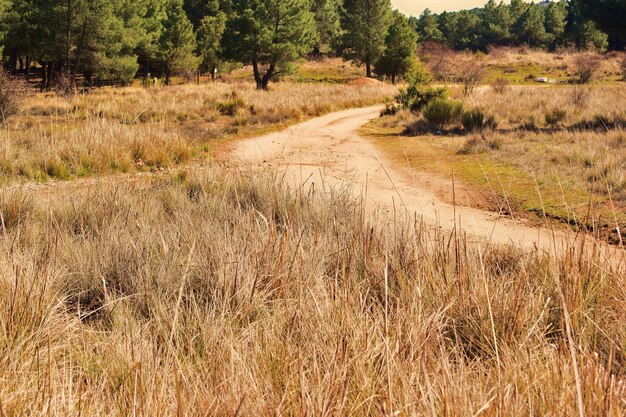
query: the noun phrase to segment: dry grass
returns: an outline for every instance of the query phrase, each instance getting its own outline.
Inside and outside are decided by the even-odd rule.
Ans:
[[[384,135],[374,140],[393,157],[405,165],[407,160],[414,169],[428,171],[450,179],[453,169],[466,186],[481,193],[490,209],[516,215],[535,213],[542,215],[545,207],[548,216],[570,223],[613,234],[617,223],[624,229],[626,221],[626,110],[615,103],[626,103],[626,88],[622,86],[585,87],[575,86],[544,87],[514,86],[502,92],[484,86],[465,99],[465,109],[480,108],[497,119],[499,129],[471,135],[458,127],[443,135],[429,134],[415,138],[398,136],[407,124],[414,123],[414,116],[404,113],[392,118],[384,118],[373,125],[374,133]],[[452,94],[461,98],[461,93],[457,87]]]
[[[103,174],[170,167],[209,157],[218,145],[222,145],[232,138],[259,134],[311,117],[320,115],[331,111],[383,102],[385,98],[394,94],[393,87],[379,86],[368,88],[321,84],[312,85],[283,83],[273,85],[269,93],[257,91],[251,83],[224,84],[216,83],[202,86],[192,85],[152,89],[133,88],[97,90],[91,93],[70,98],[54,95],[37,95],[26,102],[18,116],[11,118],[0,132],[0,173],[5,181],[22,178],[27,180],[68,179],[95,174]],[[232,101],[239,104],[233,112],[219,112]]]
[[[506,78],[522,81],[526,78],[548,77],[560,81],[574,80],[577,76],[578,61],[588,53],[571,50],[564,50],[553,53],[537,50],[530,50],[522,48],[515,48],[499,47],[493,49],[487,57],[487,61],[490,68],[488,78],[494,78],[499,74]],[[604,83],[613,83],[620,80],[620,61],[624,55],[617,53],[611,53],[599,56],[601,62],[598,71],[597,81]]]
[[[579,401],[589,415],[625,416],[626,412],[626,347],[624,265],[604,259],[600,254],[572,249],[555,258],[509,247],[476,247],[403,218],[391,230],[370,226],[363,219],[360,203],[341,190],[315,195],[288,192],[269,175],[215,171],[199,177],[176,176],[145,189],[110,189],[47,200],[17,192],[0,196],[0,209],[4,218],[0,247],[0,415],[263,416],[267,415],[460,416],[576,415]]]

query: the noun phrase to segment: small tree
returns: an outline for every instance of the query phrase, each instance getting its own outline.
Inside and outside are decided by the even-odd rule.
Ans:
[[[410,72],[415,66],[416,60],[416,51],[417,37],[416,33],[412,30],[406,17],[396,10],[393,15],[393,19],[385,41],[385,52],[375,65],[376,73],[390,77],[395,86],[398,76],[403,76]]]
[[[456,80],[463,85],[463,92],[465,96],[471,95],[474,90],[481,82],[484,76],[486,67],[484,62],[474,55],[469,53],[458,56],[458,62],[456,66]]]
[[[210,72],[212,79],[214,79],[220,59],[221,53],[221,41],[226,25],[226,14],[219,13],[215,16],[205,16],[202,20],[199,27],[197,35],[198,43],[197,41],[198,52],[201,59],[201,66]]]
[[[165,84],[169,86],[172,74],[184,70],[196,68],[198,61],[194,53],[196,46],[196,39],[191,22],[188,19],[180,1],[178,0],[172,0],[169,5],[167,11],[167,17],[163,24],[163,29],[159,41],[159,48],[157,52],[159,60],[163,66],[165,75]]]
[[[229,20],[224,38],[224,50],[228,52],[230,58],[245,63],[252,63],[257,88],[266,90],[270,81],[285,70],[291,62],[311,51],[317,40],[316,27],[309,0],[241,0],[233,3],[234,17]]]

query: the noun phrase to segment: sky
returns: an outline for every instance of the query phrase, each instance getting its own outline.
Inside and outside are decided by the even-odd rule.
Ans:
[[[452,11],[466,9],[484,5],[488,0],[392,0],[393,5],[407,15],[412,15],[419,16],[425,8],[430,8],[433,12],[438,13],[445,11]]]

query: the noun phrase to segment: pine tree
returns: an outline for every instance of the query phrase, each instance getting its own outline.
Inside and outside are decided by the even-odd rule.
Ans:
[[[626,45],[626,0],[571,0],[576,3],[585,19],[595,22],[598,28],[607,34],[614,49],[623,49]]]
[[[514,35],[517,42],[531,47],[540,47],[545,45],[548,39],[544,24],[545,19],[544,14],[544,8],[542,5],[532,4],[527,7],[525,12],[517,21],[514,30]]]
[[[376,64],[375,68],[377,74],[384,75],[390,77],[394,85],[398,77],[406,75],[410,70],[414,68],[416,60],[416,50],[417,36],[410,26],[406,17],[397,11],[394,11],[391,24],[388,31],[385,41],[385,51],[383,55]]]
[[[312,10],[314,14],[316,23],[319,41],[315,48],[316,54],[321,54],[324,49],[335,47],[342,34],[340,10],[341,12],[341,0],[314,0]]]
[[[212,16],[215,17],[220,11],[220,4],[218,0],[184,0],[183,6],[188,18],[191,22],[196,30],[200,27],[204,18],[208,16]]]
[[[390,0],[349,0],[345,2],[346,20],[346,30],[345,45],[348,59],[349,57],[360,63],[365,64],[367,77],[372,77],[372,66],[382,55],[384,51],[385,40],[389,26],[391,15],[391,7]]]
[[[202,67],[210,72],[212,78],[214,79],[220,59],[221,53],[221,42],[226,26],[226,15],[219,11],[216,16],[206,16],[202,19],[197,35],[198,43],[197,45]]]
[[[426,8],[417,20],[415,29],[419,36],[420,41],[442,41],[444,37],[439,27],[438,19],[436,15],[434,15],[430,9]]]
[[[511,23],[511,17],[509,7],[502,2],[496,4],[495,0],[489,0],[482,11],[482,38],[481,43],[484,50],[489,46],[494,45],[502,45],[507,44],[510,40],[511,35],[510,31]]]
[[[167,11],[167,17],[163,24],[163,30],[158,43],[159,47],[157,55],[164,69],[166,86],[170,84],[172,75],[177,72],[188,69],[195,69],[197,66],[197,59],[194,54],[196,47],[196,38],[193,31],[193,27],[186,15],[181,2],[174,0],[170,2]]]
[[[310,52],[317,41],[316,27],[309,0],[240,0],[232,3],[234,16],[229,20],[224,38],[224,51],[228,53],[229,57],[240,62],[252,64],[256,83],[258,89],[267,89],[270,80],[284,71],[289,63],[301,56]]]
[[[548,35],[550,47],[554,50],[558,44],[563,42],[567,20],[567,12],[566,3],[562,2],[551,2],[547,7],[545,11],[545,28]]]

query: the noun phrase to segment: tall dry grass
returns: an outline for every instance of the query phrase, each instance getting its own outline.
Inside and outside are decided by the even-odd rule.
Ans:
[[[97,90],[88,94],[69,97],[48,94],[31,97],[22,107],[21,114],[9,120],[8,124],[0,130],[0,173],[5,181],[19,179],[43,181],[49,179],[67,179],[92,175],[171,167],[210,157],[216,148],[234,137],[258,134],[310,117],[347,108],[381,103],[396,91],[391,87],[354,87],[341,85],[280,83],[273,86],[271,92],[258,92],[251,83],[224,84],[215,83],[201,86],[191,85],[152,89],[130,88]],[[232,114],[221,114],[219,109],[236,101],[239,107]]]
[[[618,243],[626,238],[626,109],[616,103],[626,103],[626,87],[621,85],[608,86],[508,86],[504,89],[484,85],[466,97],[460,86],[450,86],[451,97],[463,100],[465,110],[481,112],[486,118],[493,116],[498,128],[474,132],[466,131],[459,122],[449,126],[444,135],[424,131],[422,117],[406,112],[377,121],[374,127],[389,135],[383,139],[373,138],[398,162],[448,178],[453,170],[459,180],[491,209],[518,216],[545,215],[576,227],[600,233]],[[415,138],[398,139],[398,134],[406,136],[420,135]]]
[[[398,218],[389,229],[367,222],[360,205],[343,189],[320,193],[286,190],[270,175],[214,171],[196,177],[180,174],[146,189],[120,188],[44,198],[18,191],[0,196],[1,225],[0,244],[0,415],[39,415],[238,416],[255,415],[462,416],[579,415],[579,405],[587,415],[623,416],[626,412],[626,326],[625,265],[574,245],[557,257],[505,247],[467,245],[460,234],[444,235],[413,220]]]

